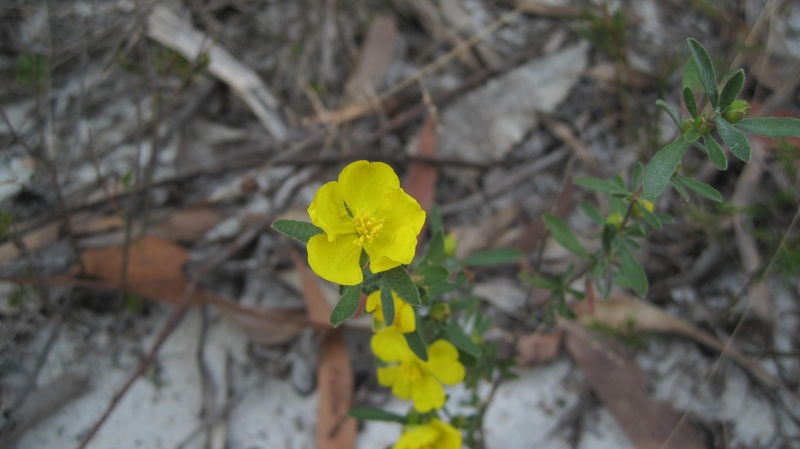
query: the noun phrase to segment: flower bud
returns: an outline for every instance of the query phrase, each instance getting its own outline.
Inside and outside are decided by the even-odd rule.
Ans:
[[[622,213],[621,215],[618,211],[610,214],[606,217],[605,223],[618,227],[622,224],[623,218]]]
[[[654,204],[650,201],[645,199],[639,198],[637,202],[639,206],[651,212],[654,210]],[[632,211],[633,216],[638,218],[642,218],[643,214],[641,212],[638,208],[634,207]]]
[[[446,257],[454,257],[457,247],[457,240],[455,234],[449,232],[444,238],[444,252]]]
[[[444,321],[451,315],[451,310],[448,304],[444,302],[436,302],[431,309],[431,317],[438,321]]]
[[[736,123],[746,116],[750,106],[746,101],[737,99],[730,104],[723,112],[724,119],[730,123]]]

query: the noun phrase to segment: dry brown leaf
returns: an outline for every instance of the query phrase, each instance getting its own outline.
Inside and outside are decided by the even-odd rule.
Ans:
[[[171,303],[179,303],[185,294],[188,282],[183,272],[183,266],[189,259],[188,253],[181,247],[167,240],[149,236],[131,242],[129,246],[126,279],[126,288],[143,296]],[[106,283],[117,288],[121,287],[121,277],[124,255],[124,250],[121,245],[107,248],[86,250],[82,254],[84,269],[84,275],[97,278]],[[77,267],[71,272],[76,276],[80,271]]]
[[[668,403],[655,400],[648,395],[645,376],[638,366],[627,355],[619,342],[602,337],[592,333],[579,324],[568,320],[559,320],[559,325],[566,333],[566,348],[583,372],[589,384],[603,403],[607,407],[636,448],[641,449],[701,449],[705,447],[700,437],[687,421],[680,421],[680,416]]]
[[[588,314],[578,309],[580,320],[587,325],[594,322],[600,322],[606,325],[618,328],[628,327],[632,322],[636,329],[653,332],[678,334],[687,337],[716,350],[735,361],[761,381],[768,386],[780,388],[789,395],[796,397],[780,380],[766,371],[757,363],[732,346],[727,346],[712,335],[701,330],[689,323],[679,318],[669,314],[657,307],[633,297],[618,294],[606,300],[596,301],[594,313]]]
[[[549,334],[541,333],[531,333],[518,337],[516,345],[517,355],[516,360],[519,365],[524,366],[531,366],[545,363],[553,359],[558,355],[561,345],[563,333],[558,332]]]
[[[379,16],[372,21],[365,37],[358,63],[355,70],[351,75],[346,85],[345,95],[349,102],[363,100],[376,94],[377,90],[386,73],[393,58],[397,37],[397,27],[393,16]]]
[[[51,223],[39,229],[28,233],[21,238],[27,251],[34,251],[47,245],[55,241],[58,237],[60,227],[61,223]],[[14,242],[10,240],[0,245],[0,263],[6,263],[19,258],[22,254],[16,246]]]
[[[434,202],[437,182],[438,178],[438,169],[435,165],[425,162],[415,161],[410,164],[409,170],[405,178],[404,187],[407,193],[418,201],[422,208],[429,211]],[[434,122],[431,116],[428,116],[425,121],[420,131],[417,155],[429,158],[435,158],[437,155],[437,136]]]
[[[318,366],[318,388],[319,396],[317,413],[316,440],[316,449],[354,449],[357,430],[357,422],[354,418],[347,416],[347,411],[351,408],[353,401],[353,374],[349,358],[339,330],[332,330],[325,335],[320,348],[320,358]]]
[[[194,242],[202,237],[208,231],[218,224],[223,218],[220,214],[213,210],[208,208],[188,208],[190,209],[180,210],[170,215],[167,220],[152,227],[152,233],[165,239],[176,241]]]

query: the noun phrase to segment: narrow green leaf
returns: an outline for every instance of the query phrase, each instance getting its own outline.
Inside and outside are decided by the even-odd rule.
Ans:
[[[330,322],[333,326],[337,326],[345,321],[355,313],[359,305],[361,285],[345,286],[342,295],[339,301],[333,310],[330,317]]]
[[[723,199],[722,195],[714,188],[702,182],[687,177],[679,176],[676,179],[686,187],[701,196],[714,201],[721,202]]]
[[[380,291],[380,296],[382,311],[384,318],[384,323],[386,326],[390,326],[393,324],[395,316],[395,310],[393,296],[391,290],[388,286],[384,285]]]
[[[655,103],[658,107],[662,108],[668,115],[679,129],[681,128],[681,124],[677,113],[672,107],[662,100],[658,99]]]
[[[735,124],[736,127],[748,133],[769,137],[777,138],[796,137],[800,137],[800,119],[796,118],[782,117],[770,117],[768,118],[762,118],[744,119]]]
[[[382,277],[389,287],[396,292],[401,299],[414,306],[421,305],[421,301],[418,288],[411,278],[406,270],[403,266],[398,266],[394,268],[380,273]]]
[[[752,153],[749,143],[745,135],[728,122],[723,117],[717,117],[716,122],[718,131],[723,141],[734,155],[741,160],[747,163],[750,162]]]
[[[618,227],[614,225],[610,224],[605,224],[602,231],[601,238],[603,249],[606,253],[610,253],[611,251],[613,241],[616,236],[618,232]]]
[[[693,129],[694,128],[689,128],[683,132],[683,138],[686,142],[691,143],[695,142],[696,141],[700,138],[700,135],[697,130]]]
[[[445,280],[449,277],[449,273],[447,269],[440,265],[426,265],[416,271],[416,276],[420,278],[420,282],[422,285],[429,286],[437,284]]]
[[[728,106],[736,99],[744,83],[745,77],[744,69],[739,69],[727,80],[720,94],[719,105],[720,110],[724,110]]]
[[[409,347],[415,355],[423,361],[428,361],[427,345],[421,335],[418,328],[416,331],[408,333],[403,334]],[[418,316],[416,322],[419,323],[420,321]]]
[[[688,191],[684,188],[682,184],[675,179],[673,178],[674,179],[670,180],[670,184],[678,193],[684,201],[688,202],[690,201],[690,197]]]
[[[526,273],[522,272],[519,275],[519,279],[524,282],[532,286],[539,288],[550,290],[557,288],[558,284],[552,281],[545,279],[531,276]]]
[[[514,263],[523,255],[519,250],[511,248],[496,248],[477,252],[472,254],[463,260],[462,264],[466,266],[490,266]]]
[[[582,177],[574,180],[575,184],[586,188],[610,194],[619,193],[628,193],[626,188],[622,187],[622,188],[613,182],[591,177]]]
[[[710,135],[706,135],[703,140],[705,144],[706,153],[711,161],[717,169],[723,171],[727,169],[728,163],[727,157],[724,151],[714,137]]]
[[[693,58],[689,57],[685,65],[683,70],[682,77],[681,88],[692,87],[700,85],[700,81],[698,72]]]
[[[695,64],[700,82],[713,107],[718,107],[719,101],[717,86],[717,79],[713,65],[709,56],[702,44],[693,38],[689,38],[687,41],[691,54]]]
[[[474,343],[470,337],[466,335],[461,327],[454,320],[450,320],[445,332],[448,340],[459,349],[474,357],[479,358],[482,353],[481,349]]]
[[[275,230],[285,235],[306,244],[310,238],[324,232],[322,229],[310,223],[301,221],[291,220],[277,220],[272,223],[271,227]]]
[[[392,422],[406,424],[407,420],[405,416],[378,409],[363,407],[355,407],[348,410],[348,415],[357,419],[366,420]]]
[[[645,198],[652,200],[656,198],[663,192],[681,160],[688,144],[682,137],[672,142],[657,152],[645,168],[643,179],[643,188]]]
[[[445,259],[444,246],[444,234],[440,230],[433,233],[432,237],[427,246],[427,251],[422,261],[423,265],[428,263],[435,264],[441,263]]]
[[[598,224],[603,224],[604,220],[603,216],[595,206],[587,201],[580,201],[579,206],[592,220]]]
[[[640,162],[636,162],[632,168],[631,183],[629,190],[632,191],[636,191],[641,183],[642,175],[644,169],[644,165]]]
[[[683,96],[685,105],[692,117],[698,117],[698,111],[693,91],[690,87],[685,87],[683,91]]]
[[[645,271],[641,265],[624,245],[620,245],[619,258],[620,272],[625,280],[619,285],[626,287],[630,287],[640,296],[644,297],[648,289],[648,280]]]
[[[542,217],[544,224],[555,240],[565,248],[574,253],[580,256],[587,257],[589,253],[577,239],[564,220],[556,216],[549,214],[544,214]]]

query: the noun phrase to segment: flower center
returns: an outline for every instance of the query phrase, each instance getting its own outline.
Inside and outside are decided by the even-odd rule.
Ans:
[[[400,369],[400,374],[405,380],[413,382],[421,379],[424,377],[424,373],[419,365],[416,361],[406,361],[401,364]]]
[[[359,214],[353,218],[356,230],[359,237],[356,241],[356,245],[363,245],[365,241],[370,242],[378,235],[383,225],[384,219],[377,219],[365,214]]]

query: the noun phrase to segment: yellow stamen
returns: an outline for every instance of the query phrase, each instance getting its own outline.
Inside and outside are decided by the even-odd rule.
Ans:
[[[379,233],[383,225],[384,219],[377,219],[365,214],[357,214],[353,220],[359,237],[355,242],[355,244],[360,246],[367,242],[371,242]]]

